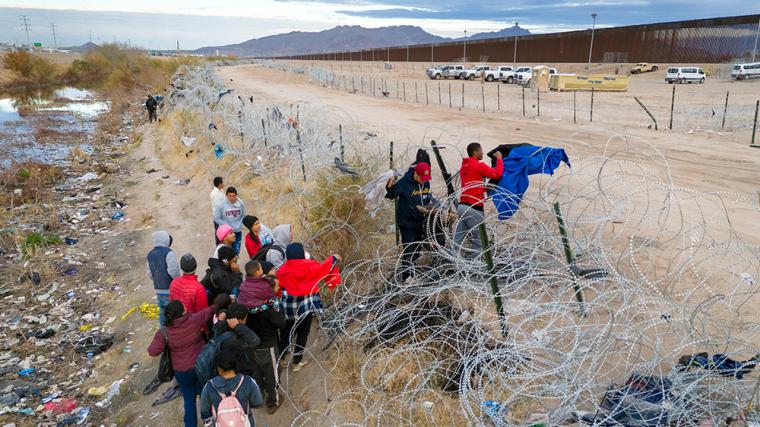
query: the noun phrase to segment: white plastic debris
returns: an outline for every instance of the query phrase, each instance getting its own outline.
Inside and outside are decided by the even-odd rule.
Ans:
[[[181,138],[181,142],[188,147],[190,147],[196,140],[196,138],[183,136]]]
[[[92,172],[88,172],[78,178],[79,181],[83,181],[84,182],[93,180],[98,178],[98,176],[96,173]]]

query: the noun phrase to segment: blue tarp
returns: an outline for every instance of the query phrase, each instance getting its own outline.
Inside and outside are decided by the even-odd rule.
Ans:
[[[552,175],[562,162],[570,166],[569,159],[563,149],[547,147],[527,146],[512,148],[508,156],[503,159],[504,165],[504,174],[497,184],[497,189],[491,191],[492,199],[498,212],[498,219],[503,220],[509,219],[519,208],[521,200],[529,185],[529,175],[543,173]]]

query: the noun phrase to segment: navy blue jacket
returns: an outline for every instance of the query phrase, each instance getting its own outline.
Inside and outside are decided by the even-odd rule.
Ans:
[[[153,233],[154,248],[147,254],[147,266],[148,276],[152,279],[155,291],[159,294],[164,294],[168,296],[170,285],[172,280],[180,276],[180,269],[175,253],[170,249],[171,241],[171,236],[165,231],[160,230]]]
[[[425,219],[425,215],[417,209],[417,206],[428,206],[432,201],[429,181],[421,184],[413,179],[414,170],[410,168],[405,175],[390,188],[387,191],[385,197],[389,199],[398,199],[398,207],[396,213],[396,222],[399,227],[415,227],[422,226]]]

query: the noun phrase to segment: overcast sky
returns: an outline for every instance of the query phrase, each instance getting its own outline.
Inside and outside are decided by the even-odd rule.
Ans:
[[[361,25],[367,27],[394,25],[416,25],[433,34],[449,37],[461,37],[465,28],[469,34],[485,31],[495,31],[512,25],[516,22],[535,33],[541,33],[590,28],[591,13],[596,11],[598,27],[760,13],[760,0],[524,0],[518,1],[498,0],[314,0],[310,1],[292,0],[125,0],[121,1],[93,0],[46,0],[0,1],[0,41],[26,43],[26,34],[19,16],[26,15],[30,20],[30,38],[45,45],[53,45],[51,23],[55,23],[59,46],[79,45],[89,40],[91,30],[93,42],[129,41],[133,44],[151,48],[173,48],[178,40],[182,49],[242,42],[248,39],[291,31],[319,31],[339,25]]]

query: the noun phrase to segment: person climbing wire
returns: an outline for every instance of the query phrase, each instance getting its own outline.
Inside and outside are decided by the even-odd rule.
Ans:
[[[151,95],[148,95],[148,97],[145,103],[146,108],[148,112],[149,120],[152,124],[152,122],[157,120],[156,110],[157,110],[158,103],[156,99]]]
[[[458,220],[454,238],[456,245],[461,245],[467,236],[471,235],[472,245],[472,251],[479,255],[482,246],[478,227],[484,220],[484,199],[486,195],[486,188],[484,184],[484,178],[497,180],[502,177],[504,170],[503,158],[502,153],[498,151],[493,154],[496,159],[495,167],[490,167],[482,162],[484,156],[481,144],[472,142],[467,147],[467,153],[468,157],[463,159],[460,170],[461,187],[462,191],[457,209]]]
[[[386,199],[398,199],[398,207],[396,213],[396,222],[399,228],[403,247],[401,269],[401,281],[403,282],[414,275],[415,265],[419,256],[420,246],[424,239],[424,223],[426,216],[423,210],[432,203],[432,197],[430,191],[431,169],[429,164],[425,162],[419,162],[404,175],[398,182],[394,183],[392,178],[386,183]]]

